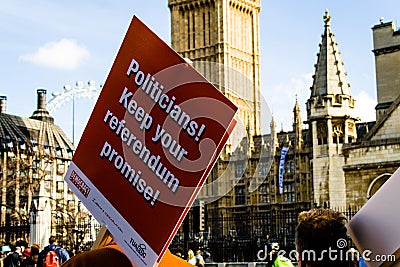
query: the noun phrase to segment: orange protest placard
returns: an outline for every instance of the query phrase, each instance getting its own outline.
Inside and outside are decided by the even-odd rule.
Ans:
[[[193,202],[233,128],[235,123],[234,117],[237,107],[138,19],[134,17],[129,27],[108,77],[86,127],[65,178],[71,189],[96,218],[100,222],[106,226],[118,244],[136,266],[152,266],[160,260]]]

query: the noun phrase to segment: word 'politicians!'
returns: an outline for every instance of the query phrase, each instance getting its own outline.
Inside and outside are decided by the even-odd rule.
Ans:
[[[129,78],[133,74],[135,74],[134,80],[137,87],[142,89],[150,98],[151,100],[159,106],[161,110],[165,111],[180,127],[185,130],[190,137],[194,138],[198,143],[205,130],[205,125],[203,124],[199,125],[196,121],[191,119],[190,115],[186,113],[182,110],[178,104],[175,104],[176,99],[175,96],[168,96],[165,92],[163,94],[164,86],[157,81],[150,73],[145,74],[144,72],[140,70],[140,66],[138,62],[134,58],[132,60],[126,74]],[[125,88],[123,95],[121,96],[120,103],[123,103],[126,108],[133,94]]]

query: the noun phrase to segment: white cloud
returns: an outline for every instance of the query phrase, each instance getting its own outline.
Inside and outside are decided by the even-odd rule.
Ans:
[[[67,39],[62,39],[57,42],[49,42],[45,44],[41,47],[35,52],[30,54],[25,54],[20,56],[20,60],[26,61],[41,66],[52,68],[71,70],[76,69],[83,60],[89,57],[90,53],[83,45],[79,45],[75,40]]]
[[[356,101],[355,105],[356,115],[360,118],[362,122],[374,121],[376,120],[376,116],[375,107],[377,103],[378,102],[365,91],[361,91],[358,95],[354,96],[354,97]]]
[[[312,84],[312,73],[297,76],[293,78],[285,83],[277,84],[272,90],[268,90],[265,94],[266,101],[271,109],[278,129],[279,131],[282,126],[285,131],[292,131],[292,124],[294,116],[293,109],[295,104],[296,96],[298,101],[303,122],[306,118],[306,106],[305,104],[310,95],[310,89],[309,89]]]

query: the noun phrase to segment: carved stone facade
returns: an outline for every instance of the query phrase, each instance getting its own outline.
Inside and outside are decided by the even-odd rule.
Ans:
[[[253,235],[255,232],[264,238],[268,232],[276,237],[278,232],[286,231],[288,236],[292,236],[298,211],[311,207],[313,191],[310,170],[310,152],[308,146],[308,132],[303,130],[298,102],[294,110],[295,119],[292,133],[278,132],[273,120],[262,126],[270,128],[270,134],[261,135],[260,106],[260,65],[259,22],[260,0],[168,0],[171,12],[171,46],[182,56],[193,62],[193,66],[238,106],[238,118],[243,125],[246,135],[235,150],[229,148],[231,144],[229,143],[214,167],[200,193],[198,199],[206,203],[207,223],[201,230],[206,230],[211,235],[220,237]],[[289,219],[279,219],[270,225],[264,216],[281,210],[294,214]],[[282,147],[289,147],[283,168],[279,168]],[[284,173],[284,179],[278,188],[277,176]],[[257,221],[248,225],[245,219],[257,217]]]
[[[385,23],[382,19],[381,22],[372,28],[373,33],[374,47],[373,51],[375,56],[376,76],[377,91],[376,122],[360,124],[358,126],[359,131],[363,130],[364,136],[358,139],[357,143],[344,146],[343,151],[346,159],[346,163],[343,167],[345,174],[347,194],[346,199],[347,204],[363,205],[379,188],[400,166],[400,122],[398,119],[400,115],[399,109],[400,101],[400,33],[393,21]]]
[[[397,97],[399,93],[400,79],[400,70],[398,66],[400,65],[400,32],[396,27],[395,22],[384,22],[382,18],[381,23],[376,25],[372,28],[373,32],[373,36],[374,48],[373,52],[375,56],[376,75],[377,93],[377,97],[378,103],[376,107],[376,119],[378,120],[385,115],[390,106]]]
[[[293,130],[277,132],[275,122],[271,121],[271,130],[269,135],[259,135],[259,96],[260,90],[259,33],[258,16],[260,9],[260,1],[240,0],[169,0],[172,30],[172,47],[183,56],[192,60],[195,67],[213,82],[227,96],[239,106],[239,116],[244,122],[250,140],[243,140],[237,150],[223,155],[217,162],[199,196],[201,200],[206,201],[208,221],[205,230],[225,236],[233,232],[241,236],[261,228],[264,234],[272,235],[284,232],[289,236],[293,233],[295,221],[280,219],[266,226],[261,221],[259,225],[243,226],[244,218],[268,214],[278,211],[296,214],[301,210],[317,206],[340,208],[363,205],[392,173],[400,166],[400,132],[399,109],[400,35],[393,23],[381,23],[373,27],[376,65],[378,100],[377,111],[378,122],[360,122],[355,113],[355,100],[352,96],[340,52],[330,25],[331,18],[327,10],[324,17],[324,27],[309,99],[306,104],[307,116],[307,127],[303,127],[300,117],[300,108],[297,102],[294,108]],[[242,87],[235,83],[229,83],[229,72],[211,72],[208,64],[200,61],[220,63],[244,74],[253,84],[252,88]],[[212,223],[218,218],[232,218],[223,225]],[[280,168],[282,149],[289,147],[284,159],[284,165]],[[242,89],[248,97],[243,103],[243,98],[235,98]],[[283,172],[283,181],[279,180]],[[251,105],[255,109],[247,109]]]
[[[260,48],[259,25],[260,0],[242,0],[238,1],[226,0],[169,0],[168,4],[171,11],[171,46],[183,57],[191,60],[194,67],[236,104],[240,109],[238,113],[240,119],[248,130],[251,136],[260,134]]]

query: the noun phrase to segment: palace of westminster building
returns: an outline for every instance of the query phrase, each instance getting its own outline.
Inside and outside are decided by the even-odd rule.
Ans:
[[[200,231],[208,232],[209,236],[231,236],[236,237],[252,235],[275,237],[287,235],[288,240],[293,237],[297,214],[302,210],[314,207],[328,207],[336,209],[359,208],[369,199],[400,165],[400,59],[400,33],[393,22],[381,21],[372,27],[376,75],[377,104],[376,108],[376,121],[361,123],[355,114],[355,100],[352,95],[338,46],[331,28],[331,20],[328,10],[323,17],[323,31],[308,100],[304,105],[296,100],[293,110],[293,129],[277,131],[273,118],[265,125],[260,125],[261,107],[259,15],[260,9],[260,0],[167,0],[171,15],[171,47],[183,57],[189,59],[195,68],[207,78],[239,107],[238,116],[245,133],[237,146],[233,147],[231,138],[215,165],[198,197],[201,219],[197,226]],[[70,210],[77,212],[78,206],[77,201],[62,180],[75,148],[46,110],[46,91],[39,89],[38,94],[38,105],[31,118],[24,118],[6,113],[6,96],[0,98],[1,212],[0,223],[28,216],[30,208],[39,205],[36,201],[45,191],[53,197],[51,203],[63,211]],[[261,127],[269,127],[269,134],[261,134]],[[301,120],[302,108],[307,114],[306,122]],[[188,214],[194,224],[196,215],[192,212]]]
[[[340,52],[331,27],[331,20],[328,10],[323,17],[324,27],[317,57],[310,94],[306,104],[307,120],[303,122],[300,114],[302,106],[296,101],[293,111],[293,128],[289,131],[277,131],[273,118],[270,122],[270,133],[264,136],[260,132],[260,55],[259,22],[260,0],[233,1],[229,0],[204,0],[200,1],[170,0],[172,46],[181,56],[191,60],[195,68],[213,83],[239,107],[239,118],[243,122],[249,140],[232,151],[228,150],[229,144],[214,168],[198,198],[206,204],[207,213],[205,226],[227,235],[231,233],[238,236],[259,233],[270,235],[274,233],[280,235],[282,227],[288,236],[293,237],[297,213],[302,210],[320,206],[337,209],[360,208],[400,165],[400,123],[398,119],[400,98],[400,33],[393,22],[381,22],[372,28],[373,33],[377,91],[376,122],[359,122],[354,109],[356,99],[352,96]],[[229,72],[212,72],[204,62],[216,62],[245,75],[251,83],[239,83],[229,82]]]

